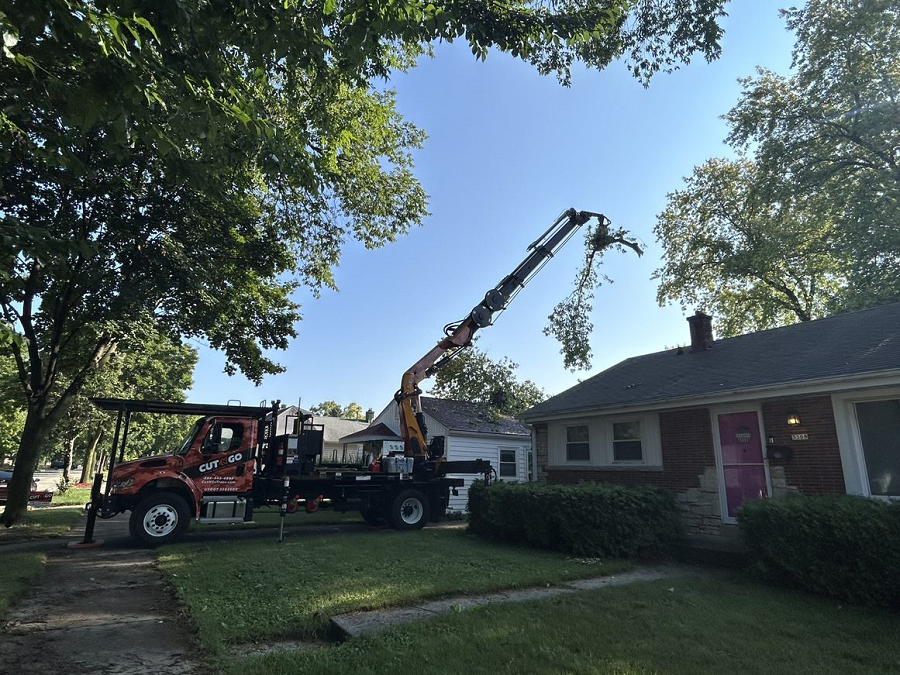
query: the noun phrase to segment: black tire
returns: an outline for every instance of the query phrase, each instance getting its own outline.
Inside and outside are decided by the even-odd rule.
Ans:
[[[132,512],[129,522],[129,529],[132,537],[144,545],[153,547],[168,543],[180,537],[186,530],[189,524],[190,514],[188,506],[184,499],[175,493],[165,491],[153,493],[139,503]]]
[[[393,501],[389,515],[390,522],[396,529],[403,530],[421,529],[429,521],[430,513],[429,502],[421,491],[411,489],[400,492]]]
[[[381,527],[387,525],[387,519],[383,508],[380,505],[375,507],[361,508],[361,514],[365,522],[369,525],[375,527]]]

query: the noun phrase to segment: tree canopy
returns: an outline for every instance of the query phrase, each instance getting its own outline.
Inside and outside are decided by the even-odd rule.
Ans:
[[[890,0],[810,0],[802,7],[782,11],[788,26],[798,36],[793,53],[794,75],[784,76],[762,69],[744,80],[741,99],[725,117],[731,128],[727,141],[741,154],[737,161],[713,160],[695,169],[684,189],[670,193],[667,209],[660,215],[655,232],[666,253],[663,267],[658,270],[660,302],[676,301],[684,305],[695,304],[722,317],[726,335],[819,317],[828,313],[900,300],[900,97],[900,20],[896,3]]]
[[[476,342],[437,371],[434,384],[429,393],[440,398],[469,401],[486,405],[498,413],[515,416],[543,400],[547,397],[542,389],[529,380],[519,382],[515,374],[519,365],[504,356],[496,362],[478,348]]]
[[[552,2],[450,3],[341,1],[261,3],[139,0],[107,3],[49,0],[7,4],[0,13],[3,49],[0,59],[0,304],[5,341],[16,362],[26,417],[4,521],[8,525],[22,515],[41,446],[91,374],[109,360],[134,323],[153,321],[172,336],[198,338],[225,353],[228,373],[239,370],[255,381],[280,369],[266,352],[286,347],[301,314],[291,295],[296,286],[333,286],[332,272],[348,239],[376,248],[419,224],[425,212],[425,194],[413,176],[411,152],[422,143],[423,133],[397,115],[391,91],[376,91],[371,82],[411,65],[434,41],[464,39],[479,59],[492,48],[512,54],[567,83],[574,60],[599,68],[626,53],[635,75],[645,82],[655,71],[672,69],[698,52],[710,60],[718,55],[723,0],[556,0]]]
[[[319,403],[311,408],[311,412],[316,415],[328,417],[333,417],[354,420],[365,420],[366,414],[362,407],[357,402],[352,402],[345,407],[333,400],[330,400]]]
[[[771,200],[771,194],[757,189],[759,179],[756,166],[747,160],[734,161],[714,159],[694,169],[684,188],[669,195],[667,208],[659,215],[655,233],[666,249],[665,265],[655,274],[661,280],[658,294],[661,302],[671,300],[679,302],[685,311],[689,305],[703,307],[717,317],[717,328],[723,335],[730,336],[824,316],[845,282],[839,261],[834,254],[835,225],[833,221],[819,210],[817,201],[787,194]]]

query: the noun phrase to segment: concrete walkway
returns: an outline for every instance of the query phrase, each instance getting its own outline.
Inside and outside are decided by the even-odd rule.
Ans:
[[[65,673],[69,675],[93,674],[182,675],[194,672],[195,666],[191,660],[190,629],[178,615],[176,605],[154,566],[152,553],[146,550],[94,549],[69,551],[58,547],[48,558],[45,570],[29,595],[11,609],[0,637],[0,672]]]
[[[618,575],[577,580],[555,586],[499,592],[477,596],[462,596],[427,602],[417,606],[411,606],[340,615],[331,619],[331,626],[337,638],[344,639],[372,634],[399,624],[421,620],[463,609],[490,605],[539,600],[582,591],[698,574],[707,572],[696,567],[670,564],[643,567]]]

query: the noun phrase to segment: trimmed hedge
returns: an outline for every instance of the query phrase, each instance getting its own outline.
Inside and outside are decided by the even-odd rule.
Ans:
[[[890,504],[862,497],[843,495],[820,497],[794,497],[770,500],[754,500],[743,503],[738,513],[739,527],[748,546],[755,556],[758,568],[770,580],[853,603],[900,608],[900,503]]]
[[[608,484],[552,485],[541,483],[497,483],[487,486],[482,482],[476,482],[469,490],[469,529],[476,534],[493,539],[591,557],[626,557],[658,551],[667,544],[681,538],[683,532],[679,509],[672,495],[662,489],[650,487],[633,488]]]

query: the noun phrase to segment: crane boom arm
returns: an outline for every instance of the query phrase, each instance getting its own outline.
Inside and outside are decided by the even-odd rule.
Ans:
[[[406,455],[424,459],[428,456],[425,425],[418,398],[421,393],[418,384],[424,379],[432,375],[463,349],[470,345],[477,330],[491,325],[495,314],[505,309],[515,295],[568,240],[574,232],[592,218],[597,217],[599,228],[606,228],[611,222],[602,214],[570,208],[562,213],[544,233],[529,245],[527,257],[494,287],[487,291],[483,300],[476,305],[465,319],[445,327],[445,337],[404,373],[400,388],[395,397],[398,403],[401,436],[405,441]]]

